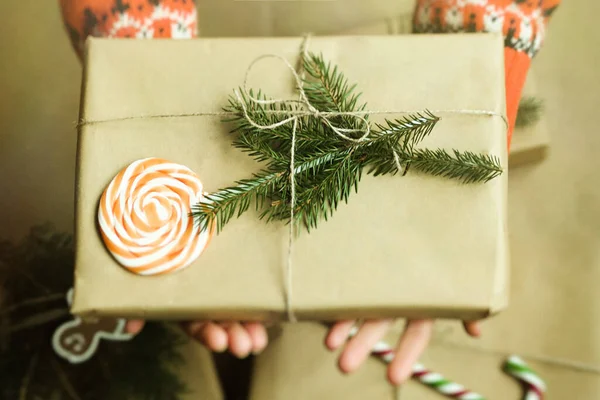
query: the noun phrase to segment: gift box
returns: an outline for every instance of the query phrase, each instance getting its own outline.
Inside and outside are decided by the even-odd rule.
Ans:
[[[508,254],[506,214],[507,156],[502,38],[496,35],[467,35],[241,39],[204,39],[185,41],[141,41],[89,39],[87,51],[79,129],[76,193],[76,268],[73,313],[83,317],[108,316],[154,319],[254,320],[334,320],[352,318],[409,317],[479,319],[500,311],[507,305]],[[440,118],[430,134],[421,141],[418,148],[467,151],[495,158],[504,172],[487,182],[467,184],[451,179],[423,174],[411,169],[404,176],[364,174],[356,192],[315,229],[292,236],[285,221],[264,222],[253,207],[214,235],[202,254],[186,268],[173,273],[150,276],[138,275],[123,267],[125,255],[110,245],[105,229],[106,199],[112,198],[110,182],[126,182],[119,172],[141,159],[160,158],[184,167],[176,170],[187,177],[194,172],[202,182],[202,190],[211,194],[262,169],[262,164],[232,145],[232,135],[223,110],[237,87],[243,86],[249,66],[264,54],[274,54],[290,62],[287,66],[277,59],[266,59],[252,68],[247,85],[281,99],[299,99],[291,69],[300,60],[302,47],[314,54],[320,54],[356,83],[373,121],[382,124],[382,114],[406,115],[414,110],[429,110]],[[110,218],[127,219],[118,201],[108,206],[119,208]],[[157,210],[145,217],[162,220]],[[179,210],[180,222],[188,216]]]
[[[533,121],[523,126],[516,126],[513,135],[509,157],[509,164],[510,168],[536,163],[545,159],[550,145],[550,141],[543,113],[541,113],[539,120]],[[382,19],[381,21],[354,27],[343,32],[343,34],[350,35],[406,35],[412,33],[412,13],[408,13]],[[530,98],[537,99],[538,93],[535,78],[535,68],[532,68],[529,72],[523,91],[523,99]]]

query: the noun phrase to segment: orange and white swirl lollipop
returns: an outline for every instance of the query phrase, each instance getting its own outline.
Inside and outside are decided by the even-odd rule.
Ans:
[[[197,259],[208,245],[213,231],[200,231],[190,215],[191,207],[203,198],[203,186],[196,174],[187,167],[157,158],[149,158],[136,161],[123,170],[113,179],[104,192],[101,199],[98,214],[99,225],[102,237],[107,248],[118,262],[129,271],[142,275],[155,275],[168,273],[183,269]]]

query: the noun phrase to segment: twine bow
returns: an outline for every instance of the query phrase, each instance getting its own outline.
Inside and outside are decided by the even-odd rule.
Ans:
[[[257,58],[251,63],[246,72],[243,87],[244,96],[254,103],[264,105],[270,105],[277,104],[281,105],[290,104],[299,104],[305,107],[305,110],[297,111],[281,111],[291,116],[283,120],[273,124],[267,125],[261,125],[252,120],[248,113],[244,100],[237,89],[234,92],[243,109],[244,115],[249,123],[258,129],[265,130],[274,129],[292,122],[297,121],[304,116],[311,116],[321,119],[326,125],[330,127],[335,134],[344,139],[356,143],[364,142],[368,137],[371,131],[371,126],[367,119],[363,117],[365,113],[361,112],[321,112],[312,105],[308,99],[303,87],[303,79],[300,75],[289,62],[288,60],[281,56],[272,54],[267,54]],[[291,72],[296,82],[299,93],[300,100],[289,100],[279,99],[265,100],[253,97],[247,89],[247,83],[249,74],[255,64],[262,60],[269,58],[274,58],[283,62]],[[351,129],[338,127],[330,121],[329,116],[340,116],[342,115],[351,116],[359,120],[365,128],[361,129]],[[353,133],[362,133],[362,137],[354,138],[347,135]],[[306,52],[303,52],[303,58],[307,56]]]

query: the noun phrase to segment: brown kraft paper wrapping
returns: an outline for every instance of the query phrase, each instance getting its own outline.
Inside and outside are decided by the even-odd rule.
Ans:
[[[261,166],[232,146],[228,127],[217,116],[138,118],[142,116],[220,112],[235,88],[241,86],[249,63],[265,53],[282,55],[295,65],[303,38],[269,39],[207,39],[187,41],[138,41],[93,39],[89,42],[81,116],[86,122],[79,130],[76,196],[76,280],[73,313],[86,317],[101,316],[141,317],[151,319],[275,320],[286,318],[284,272],[288,251],[288,228],[283,224],[263,222],[252,212],[231,221],[196,262],[183,271],[159,277],[139,277],[123,269],[106,250],[96,227],[97,204],[104,189],[117,172],[139,158],[158,157],[188,166],[199,175],[207,191],[215,191],[251,174]],[[482,318],[507,306],[507,263],[506,190],[507,172],[486,184],[463,185],[451,180],[410,173],[404,177],[364,177],[356,193],[331,218],[309,234],[303,233],[294,241],[292,308],[300,320],[331,320],[351,318],[399,317]],[[341,68],[351,82],[356,82],[370,110],[486,110],[504,114],[502,39],[497,35],[476,35],[333,37],[311,39],[310,48]],[[506,168],[506,126],[502,118],[447,113],[422,145],[431,148],[454,148],[496,154]],[[261,88],[273,97],[295,98],[291,73],[282,63],[266,61],[254,67],[248,87]],[[439,64],[444,63],[444,74],[439,73]]]
[[[513,168],[542,161],[546,158],[550,141],[544,116],[542,115],[540,121],[529,126],[523,127],[516,127],[513,135],[509,157],[509,167]],[[351,35],[404,35],[412,33],[412,14],[404,14],[391,18],[385,18],[378,22],[355,27],[338,34]],[[529,72],[523,91],[523,96],[532,96],[536,97],[538,94],[535,78],[535,68],[532,68]]]

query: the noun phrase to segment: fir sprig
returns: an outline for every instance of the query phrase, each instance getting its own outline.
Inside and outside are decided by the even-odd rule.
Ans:
[[[494,156],[477,154],[471,151],[461,152],[457,150],[453,150],[453,155],[441,149],[432,150],[426,149],[418,149],[413,153],[413,157],[410,161],[411,165],[422,172],[433,175],[448,178],[457,179],[465,183],[486,182],[497,177],[502,173],[502,169],[498,166],[501,160]]]
[[[330,217],[342,202],[347,202],[352,192],[356,192],[364,171],[376,176],[404,174],[411,168],[430,175],[453,179],[466,183],[486,182],[503,173],[498,158],[490,155],[439,149],[424,149],[417,147],[433,130],[439,121],[438,117],[428,111],[416,114],[374,125],[366,140],[352,141],[341,137],[321,118],[311,115],[303,115],[297,119],[299,127],[296,132],[294,174],[296,194],[295,219],[308,230],[316,228],[319,222]],[[294,103],[259,103],[249,98],[268,99],[260,91],[256,96],[251,90],[248,95],[232,96],[225,110],[233,115],[226,121],[233,125],[234,146],[267,166],[251,178],[238,181],[234,185],[211,194],[192,208],[192,216],[203,230],[215,226],[219,232],[232,218],[242,216],[254,202],[261,218],[267,221],[281,220],[289,222],[291,198],[290,168],[293,127],[292,123],[266,130],[258,128],[249,122],[246,115],[261,126],[272,125],[282,121],[301,110],[301,105]],[[303,83],[303,90],[310,104],[322,113],[345,113],[345,115],[328,115],[329,122],[340,129],[355,130],[354,138],[362,137],[367,113],[361,119],[349,113],[364,111],[367,104],[359,104],[360,96],[337,67],[325,62],[322,56],[310,54],[302,62],[307,76]]]
[[[325,112],[343,112],[362,111],[366,108],[366,104],[358,105],[361,94],[355,92],[357,84],[350,84],[343,74],[339,70],[337,66],[332,67],[330,63],[325,62],[321,55],[309,54],[303,61],[303,66],[309,77],[304,82],[303,89],[308,99],[313,106],[320,111]],[[343,128],[354,129],[358,129],[361,127],[358,119],[350,116],[339,116],[331,120],[337,125],[344,124]],[[335,135],[331,135],[330,131],[328,135],[334,139],[340,139]],[[365,118],[369,117],[365,114]]]
[[[544,108],[544,104],[542,100],[535,97],[525,97],[520,101],[516,119],[515,126],[518,128],[524,128],[536,124],[542,116]]]

